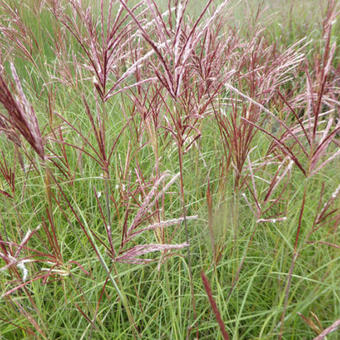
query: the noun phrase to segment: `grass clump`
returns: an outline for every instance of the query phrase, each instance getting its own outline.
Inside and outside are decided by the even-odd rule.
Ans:
[[[198,6],[189,1],[123,1],[24,0],[20,1],[0,1],[0,290],[0,333],[7,339],[213,339],[336,339],[339,325],[339,178],[339,109],[340,105],[338,31],[339,4],[335,1],[320,1],[318,14],[311,10],[317,1],[303,1],[314,20],[297,20],[302,6],[292,1],[286,9],[275,2],[235,2],[208,0]]]

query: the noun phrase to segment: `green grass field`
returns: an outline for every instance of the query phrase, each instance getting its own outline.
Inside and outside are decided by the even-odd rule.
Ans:
[[[340,338],[340,244],[339,240],[340,146],[340,5],[334,0],[272,1],[151,1],[0,0],[0,339],[207,339],[319,339],[335,340]]]

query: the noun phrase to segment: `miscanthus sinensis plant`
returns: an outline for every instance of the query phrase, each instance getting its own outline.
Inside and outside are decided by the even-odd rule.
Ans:
[[[102,0],[94,1],[68,0],[0,0],[0,288],[0,332],[7,339],[31,338],[52,339],[118,338],[210,339],[214,337],[226,339],[272,339],[331,338],[339,326],[339,183],[339,141],[340,73],[338,49],[339,5],[335,0],[320,1],[318,14],[312,11],[313,27],[298,25],[299,5],[292,2],[277,15],[265,1],[260,3],[210,0],[199,2],[183,0],[153,1]],[[238,20],[235,13],[240,10],[247,20]],[[306,12],[314,0],[304,1]]]

